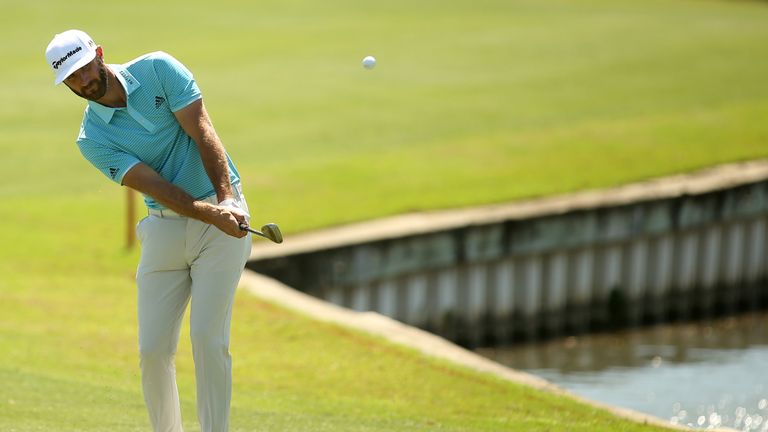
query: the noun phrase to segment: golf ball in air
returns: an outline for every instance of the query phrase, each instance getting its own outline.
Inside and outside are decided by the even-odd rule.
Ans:
[[[372,56],[366,56],[362,61],[362,65],[367,69],[371,69],[375,67],[376,63],[376,59]]]

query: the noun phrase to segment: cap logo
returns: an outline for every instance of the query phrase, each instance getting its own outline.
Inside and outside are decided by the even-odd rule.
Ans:
[[[59,60],[52,62],[52,66],[54,70],[58,69],[58,67],[62,65],[62,63],[78,52],[82,50],[82,46],[78,46],[78,47],[73,50],[72,50],[67,53],[62,57]]]

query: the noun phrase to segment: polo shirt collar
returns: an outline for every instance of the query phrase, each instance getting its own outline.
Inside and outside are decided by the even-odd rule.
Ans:
[[[111,69],[119,82],[125,90],[127,99],[130,94],[135,90],[140,87],[140,83],[130,73],[127,69],[121,65],[114,64],[110,64],[106,66]],[[103,120],[107,123],[109,123],[115,111],[123,108],[114,108],[105,106],[93,101],[88,100],[89,110],[94,112]]]

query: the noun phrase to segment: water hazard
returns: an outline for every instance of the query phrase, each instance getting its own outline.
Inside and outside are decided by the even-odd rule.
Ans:
[[[554,341],[507,348],[477,349],[478,353],[508,366],[540,376],[566,389],[590,399],[647,413],[674,423],[699,428],[726,426],[740,430],[768,432],[768,312],[760,312],[703,323],[667,325],[608,334],[570,337]]]

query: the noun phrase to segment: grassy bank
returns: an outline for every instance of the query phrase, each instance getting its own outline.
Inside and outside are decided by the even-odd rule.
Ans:
[[[122,431],[147,430],[139,386],[133,272],[138,252],[123,252],[123,192],[87,164],[73,145],[84,104],[63,88],[54,88],[42,54],[53,33],[76,26],[87,30],[104,47],[108,62],[122,62],[152,50],[172,52],[195,72],[216,127],[242,173],[255,220],[278,222],[289,233],[411,210],[464,206],[611,185],[729,161],[768,156],[768,89],[763,78],[768,75],[768,9],[764,2],[592,0],[405,2],[308,1],[200,3],[176,1],[121,4],[87,1],[74,5],[45,0],[5,5],[0,33],[8,42],[0,75],[0,125],[0,351],[0,430],[43,430]],[[450,366],[349,331],[305,319],[241,294],[237,298],[233,331],[236,380],[232,430],[605,430],[651,430],[574,403]],[[178,369],[188,430],[194,430],[193,383],[190,349],[183,336]],[[369,53],[380,60],[375,70],[365,71],[358,62]]]
[[[586,406],[446,364],[352,331],[312,321],[240,293],[236,300],[232,350],[235,361],[235,383],[231,431],[306,430],[310,431],[507,430],[561,430],[564,426],[577,431],[651,431],[660,429],[632,424]],[[27,282],[14,282],[14,289],[3,293],[4,314],[0,328],[0,382],[0,431],[148,431],[139,385],[133,311],[133,285],[128,275],[101,276],[68,275],[56,278],[27,278]],[[186,430],[195,431],[193,366],[185,328],[177,363]]]

